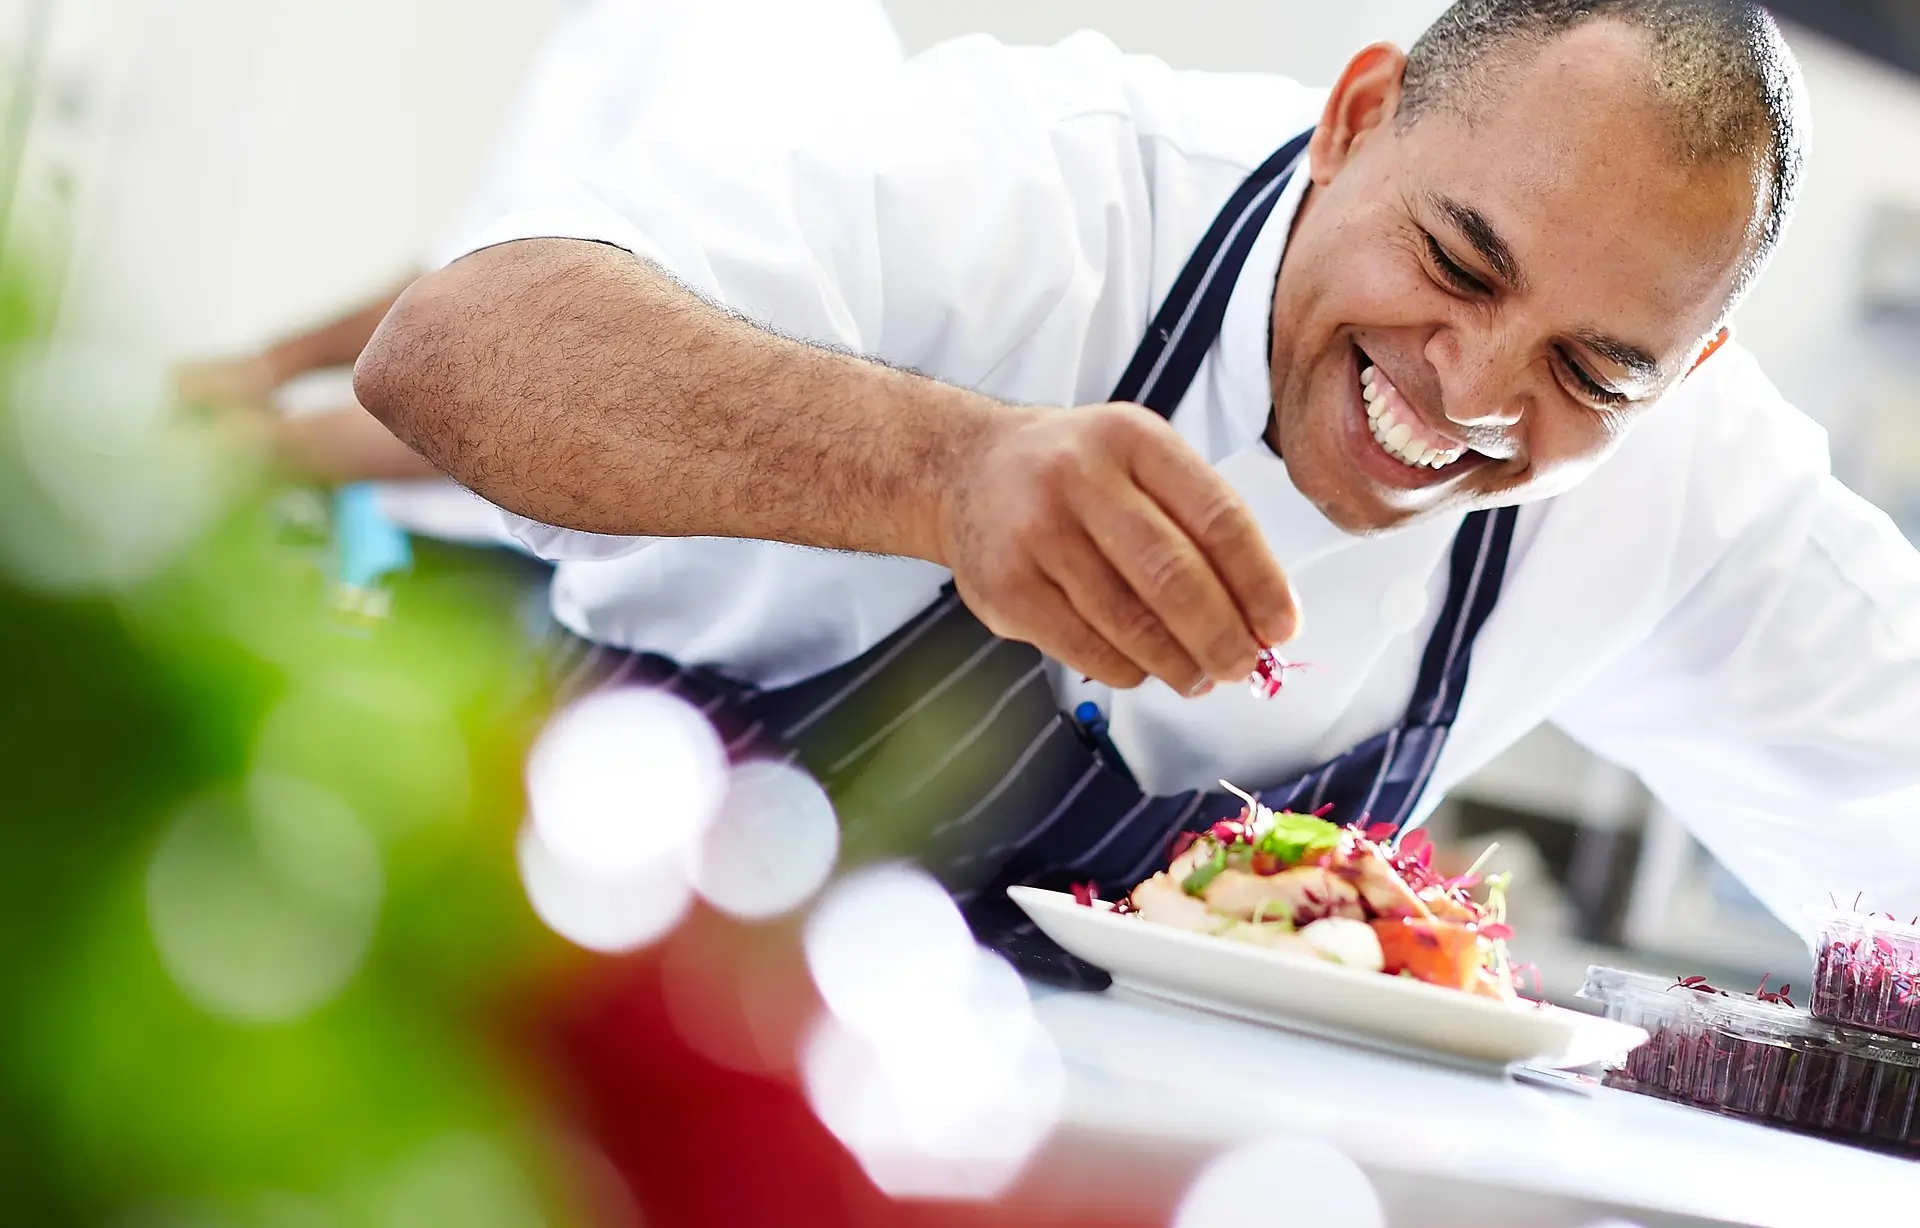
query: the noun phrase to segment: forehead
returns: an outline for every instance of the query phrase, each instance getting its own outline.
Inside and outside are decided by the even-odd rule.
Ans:
[[[1673,133],[1671,111],[1648,82],[1640,33],[1612,23],[1595,22],[1529,56],[1486,66],[1487,85],[1465,114],[1441,107],[1394,137],[1405,187],[1416,202],[1436,192],[1479,210],[1512,249],[1529,282],[1529,298],[1570,326],[1597,326],[1651,343],[1661,351],[1690,345],[1717,322],[1749,246],[1749,230],[1758,202],[1753,168],[1736,160],[1690,162]]]

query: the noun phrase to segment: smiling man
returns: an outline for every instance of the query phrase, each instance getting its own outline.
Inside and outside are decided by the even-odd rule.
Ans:
[[[1328,92],[1269,77],[1178,73],[1085,35],[1041,51],[962,39],[910,62],[859,109],[801,143],[637,147],[486,234],[475,253],[408,290],[359,364],[360,398],[409,443],[504,509],[526,543],[561,560],[555,613],[596,647],[575,678],[670,685],[712,713],[735,754],[795,757],[825,783],[859,849],[891,848],[884,827],[940,867],[988,938],[1046,967],[1050,953],[1000,907],[1002,882],[1129,884],[1158,866],[1171,836],[1238,809],[1217,778],[1260,789],[1268,804],[1416,824],[1447,789],[1545,718],[1636,769],[1755,890],[1784,915],[1834,890],[1920,911],[1920,560],[1883,517],[1830,478],[1823,441],[1721,330],[1791,215],[1806,133],[1797,68],[1758,7],[1698,0],[1464,0],[1411,50],[1365,48]],[[1262,647],[1280,644],[1311,665],[1269,701],[1242,686]]]

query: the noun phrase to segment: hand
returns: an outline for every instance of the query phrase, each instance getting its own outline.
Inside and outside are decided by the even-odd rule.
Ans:
[[[177,401],[183,406],[221,412],[266,413],[272,409],[272,396],[279,382],[268,360],[263,355],[253,357],[184,363],[175,368],[174,378]]]
[[[1135,405],[1111,404],[1076,410],[1011,410],[967,448],[943,492],[938,533],[942,556],[967,604],[996,635],[1033,643],[1050,656],[1110,686],[1129,689],[1154,676],[1182,695],[1197,695],[1222,682],[1239,683],[1252,671],[1259,649],[1284,643],[1297,633],[1299,617],[1290,587],[1244,501],[1162,418]]]

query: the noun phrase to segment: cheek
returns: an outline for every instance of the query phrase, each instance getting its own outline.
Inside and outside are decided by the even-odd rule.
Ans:
[[[1380,326],[1410,323],[1417,314],[1432,314],[1428,297],[1433,289],[1387,211],[1367,204],[1341,211],[1343,202],[1329,197],[1289,246],[1288,264],[1299,258],[1311,271],[1296,323],[1317,341],[1345,326]]]
[[[1601,415],[1574,406],[1557,405],[1549,407],[1536,407],[1527,423],[1529,481],[1555,492],[1569,488],[1588,475],[1611,455],[1621,442],[1622,432]]]

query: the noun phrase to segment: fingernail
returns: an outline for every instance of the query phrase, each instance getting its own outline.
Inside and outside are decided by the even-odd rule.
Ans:
[[[1203,697],[1214,689],[1216,685],[1212,680],[1204,680],[1188,692],[1188,698],[1195,698]]]

